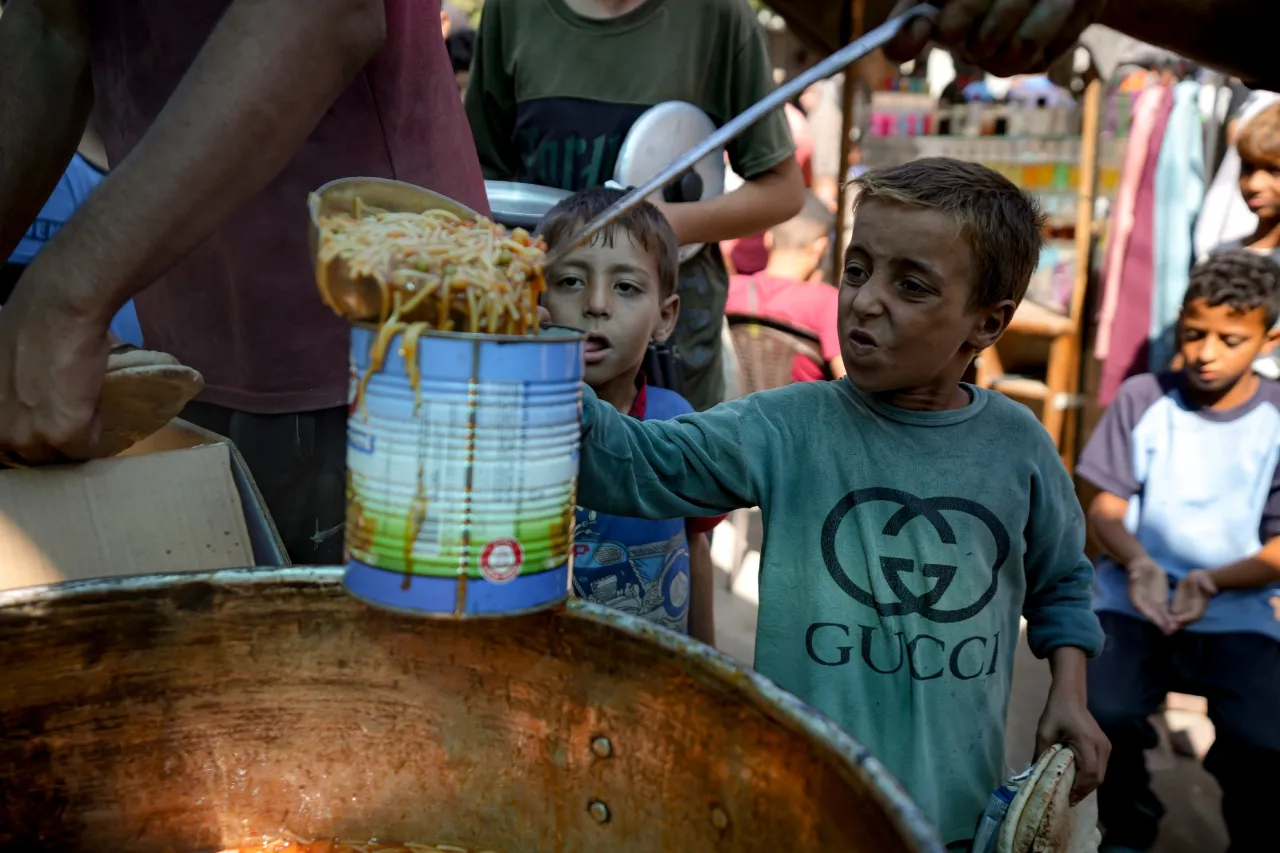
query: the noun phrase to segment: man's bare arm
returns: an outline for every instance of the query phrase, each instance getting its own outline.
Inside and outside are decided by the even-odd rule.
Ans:
[[[12,0],[0,17],[0,144],[0,259],[8,258],[55,187],[78,145],[93,100],[89,71],[89,50],[85,0]]]
[[[30,267],[28,277],[37,273],[42,285],[64,281],[61,301],[72,311],[105,325],[118,307],[173,265],[280,172],[332,103],[382,46],[385,35],[383,0],[237,0],[231,4],[152,127]]]
[[[1270,35],[1273,30],[1263,22],[1274,19],[1278,8],[1272,0],[1120,0],[1109,0],[1103,12],[1101,23],[1144,41],[1233,74],[1254,88],[1280,89],[1280,52],[1276,51]]]
[[[931,0],[942,9],[936,24],[921,18],[909,23],[885,50],[892,60],[903,61],[916,57],[931,38],[987,70],[1003,76],[1045,70],[1050,62],[1070,49],[1087,26],[1098,22],[1133,37],[1238,76],[1254,88],[1280,89],[1280,57],[1270,37],[1275,28],[1266,23],[1276,18],[1276,0],[1023,0],[1019,2],[991,0]],[[920,0],[899,0],[891,14],[900,14]]]
[[[1280,11],[1273,0],[1107,0],[1100,23],[1144,41],[1233,74],[1254,88],[1273,90],[1280,89],[1280,53],[1274,45],[1274,26],[1264,22],[1275,21]]]

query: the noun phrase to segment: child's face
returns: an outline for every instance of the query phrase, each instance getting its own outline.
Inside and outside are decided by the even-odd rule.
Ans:
[[[1183,363],[1183,370],[1191,387],[1207,394],[1218,394],[1228,391],[1250,372],[1253,361],[1261,354],[1274,348],[1276,335],[1267,326],[1265,308],[1259,307],[1242,313],[1228,305],[1211,306],[1204,300],[1194,300],[1184,307],[1179,320],[1179,350]]]
[[[678,313],[678,295],[662,297],[656,260],[622,229],[616,229],[610,246],[600,234],[588,245],[575,250],[546,272],[548,288],[543,301],[553,322],[582,328],[589,333],[585,350],[585,382],[596,387],[621,377],[632,378],[642,364],[650,341],[664,342],[672,333]]]
[[[933,402],[954,399],[957,385],[975,352],[995,343],[1007,325],[1016,306],[1011,300],[985,308],[974,308],[968,303],[977,278],[971,251],[956,222],[943,212],[869,198],[858,207],[839,296],[839,323],[843,361],[849,376],[857,387],[871,393],[894,392],[891,401],[909,408],[939,408]]]
[[[1253,162],[1242,159],[1241,165],[1240,186],[1244,200],[1251,210],[1263,220],[1273,220],[1280,219],[1280,162],[1272,161]]]

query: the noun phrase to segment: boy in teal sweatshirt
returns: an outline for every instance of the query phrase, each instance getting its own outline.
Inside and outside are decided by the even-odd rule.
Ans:
[[[999,174],[975,164],[933,157],[860,177],[857,213],[839,297],[839,325],[846,379],[798,384],[720,405],[706,413],[647,423],[623,417],[586,391],[579,500],[606,513],[653,518],[712,515],[758,504],[765,524],[755,662],[757,670],[834,719],[877,754],[937,824],[947,847],[967,850],[990,792],[1005,778],[1004,733],[1021,614],[1026,616],[1031,650],[1050,660],[1054,682],[1038,730],[1037,751],[1064,742],[1077,752],[1076,800],[1097,787],[1110,747],[1086,708],[1085,659],[1101,650],[1102,632],[1090,606],[1091,566],[1084,553],[1085,522],[1070,479],[1045,431],[1025,407],[959,380],[972,359],[1005,331],[1038,261],[1042,216],[1032,200]]]

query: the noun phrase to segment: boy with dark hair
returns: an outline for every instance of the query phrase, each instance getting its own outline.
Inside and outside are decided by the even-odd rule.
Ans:
[[[1090,709],[1115,745],[1109,775],[1099,794],[1099,815],[1106,832],[1104,849],[1142,851],[1153,845],[1163,808],[1151,790],[1142,750],[1156,746],[1156,734],[1147,721],[1171,690],[1207,696],[1217,738],[1204,763],[1223,789],[1223,811],[1234,851],[1274,849],[1273,793],[1280,768],[1280,421],[1280,387],[1249,370],[1256,356],[1273,348],[1279,335],[1271,329],[1280,313],[1280,268],[1267,258],[1239,250],[1212,255],[1193,270],[1178,325],[1181,372],[1132,377],[1121,388],[1081,456],[1078,474],[1102,490],[1088,510],[1092,530],[1105,555],[1099,561],[1096,605],[1107,637],[1106,650],[1088,666]]]
[[[817,336],[827,370],[834,379],[844,376],[845,371],[840,353],[840,338],[837,326],[838,292],[834,287],[814,278],[828,250],[834,217],[826,206],[813,193],[807,193],[804,207],[798,215],[766,232],[763,243],[766,259],[762,269],[731,277],[726,313],[756,316],[782,321]],[[798,354],[793,360],[792,377],[793,381],[815,381],[825,378],[822,366]]]
[[[634,122],[653,105],[682,100],[699,108],[719,125],[730,120],[771,91],[773,85],[766,44],[755,14],[745,0],[488,0],[484,7],[465,104],[485,178],[531,183],[573,191],[602,185],[613,179],[619,150]],[[682,265],[678,287],[683,305],[675,335],[684,365],[684,390],[695,409],[707,409],[724,398],[724,377],[721,337],[728,278],[718,242],[759,233],[797,213],[804,187],[786,118],[780,109],[727,145],[730,163],[746,184],[721,196],[688,203],[660,203],[658,207],[671,224],[679,245],[705,244],[705,248]]]
[[[1052,662],[1053,684],[1038,730],[1038,751],[1062,741],[1077,752],[1076,798],[1095,787],[1104,769],[1108,744],[1086,710],[1084,661],[1101,648],[1102,635],[1090,604],[1091,565],[1084,555],[1085,521],[1055,447],[1030,411],[998,394],[959,381],[976,353],[994,344],[1007,327],[1038,260],[1042,215],[1030,198],[999,174],[976,164],[935,157],[864,175],[839,298],[839,323],[845,380],[799,383],[725,403],[708,412],[660,422],[627,420],[588,393],[584,406],[580,499],[604,511],[647,517],[716,513],[759,505],[765,526],[755,664],[757,670],[833,719],[866,744],[904,784],[953,849],[968,851],[990,792],[1005,779],[1004,735],[1020,615],[1026,615],[1031,649]]]
[[[687,401],[672,391],[647,385],[641,369],[650,341],[663,342],[673,334],[681,303],[676,291],[678,252],[674,234],[659,210],[644,202],[585,245],[574,250],[546,271],[547,291],[543,301],[552,321],[586,330],[584,379],[599,400],[639,420],[662,420],[693,412]],[[577,512],[573,577],[575,593],[582,597],[629,612],[714,646],[713,575],[707,534],[720,519],[680,516],[659,520],[619,517],[596,511],[588,500]],[[539,228],[550,249],[575,235],[578,229],[624,195],[618,190],[597,188],[582,191],[555,205]]]

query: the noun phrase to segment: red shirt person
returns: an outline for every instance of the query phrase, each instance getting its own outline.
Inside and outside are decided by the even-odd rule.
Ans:
[[[828,248],[833,217],[828,208],[814,195],[808,194],[800,215],[766,232],[763,238],[739,241],[732,260],[739,273],[731,277],[725,314],[744,314],[777,320],[809,332],[818,338],[824,362],[836,379],[844,375],[837,321],[838,290],[817,278],[817,273]],[[824,379],[823,369],[806,358],[797,355],[792,366],[793,381],[814,381]]]
[[[0,18],[0,54],[7,60],[0,90],[0,257],[20,238],[12,224],[30,222],[74,151],[94,99],[112,174],[28,268],[0,318],[0,444],[32,462],[89,455],[95,440],[92,420],[108,352],[106,326],[115,310],[133,295],[148,346],[171,353],[204,374],[207,391],[186,415],[233,438],[242,449],[295,562],[340,562],[349,328],[317,298],[307,241],[306,193],[330,180],[350,176],[391,177],[428,187],[487,213],[483,181],[444,44],[438,0],[11,0]]]

